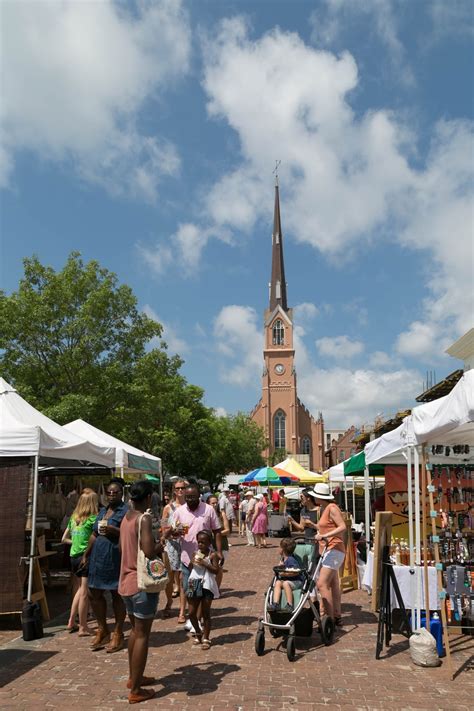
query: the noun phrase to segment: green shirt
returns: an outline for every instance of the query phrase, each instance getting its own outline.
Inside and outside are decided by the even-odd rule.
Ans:
[[[90,538],[97,515],[92,515],[78,525],[76,523],[73,517],[71,517],[68,524],[68,528],[71,534],[72,544],[70,554],[71,557],[82,555],[86,549]]]

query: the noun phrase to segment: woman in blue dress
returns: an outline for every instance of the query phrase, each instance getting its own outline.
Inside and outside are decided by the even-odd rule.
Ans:
[[[84,555],[89,562],[88,582],[90,603],[97,619],[98,625],[96,635],[91,644],[91,650],[96,651],[103,648],[108,644],[106,651],[112,653],[121,650],[124,644],[123,627],[126,614],[124,603],[118,592],[121,556],[119,547],[120,527],[123,518],[128,510],[128,505],[123,502],[123,480],[117,478],[110,480],[106,490],[108,505],[100,510],[92,532],[88,547]],[[107,602],[105,596],[105,591],[111,592],[115,621],[115,627],[111,640],[107,622]]]

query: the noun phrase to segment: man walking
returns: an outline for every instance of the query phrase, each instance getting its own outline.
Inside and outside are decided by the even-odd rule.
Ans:
[[[197,535],[204,530],[210,531],[214,534],[216,550],[222,566],[224,559],[222,548],[221,526],[214,508],[200,500],[200,490],[198,484],[188,484],[185,491],[185,504],[176,510],[174,520],[175,532],[181,535],[181,557],[182,587],[187,593],[188,581],[191,570],[191,561],[198,550]]]

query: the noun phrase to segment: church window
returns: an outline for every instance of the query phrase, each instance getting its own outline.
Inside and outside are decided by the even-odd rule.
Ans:
[[[306,435],[306,436],[303,437],[302,442],[302,454],[306,454],[306,455],[310,454],[311,450],[311,444],[310,437]]]
[[[278,410],[275,415],[274,420],[274,445],[276,449],[281,449],[286,448],[286,415],[282,410]]]
[[[282,322],[279,318],[274,322],[273,329],[273,345],[284,345],[284,327]]]

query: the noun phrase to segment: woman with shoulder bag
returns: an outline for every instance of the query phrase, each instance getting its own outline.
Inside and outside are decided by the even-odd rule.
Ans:
[[[147,658],[150,632],[158,604],[159,593],[151,590],[162,589],[168,579],[162,579],[162,583],[154,587],[145,569],[157,556],[161,555],[163,548],[160,543],[155,543],[152,530],[152,518],[146,511],[150,508],[153,489],[151,483],[147,481],[134,482],[130,489],[130,498],[133,504],[133,510],[129,510],[122,521],[120,541],[121,551],[121,564],[118,590],[123,599],[132,627],[128,643],[129,675],[127,686],[130,690],[129,703],[138,703],[153,698],[155,693],[154,689],[145,689],[141,687],[154,683],[156,679],[144,676]],[[150,560],[144,560],[144,556]]]

